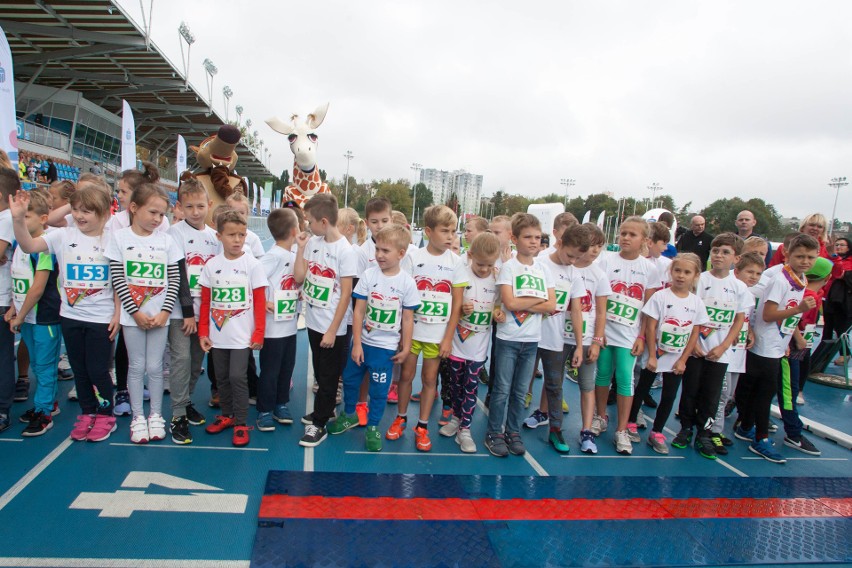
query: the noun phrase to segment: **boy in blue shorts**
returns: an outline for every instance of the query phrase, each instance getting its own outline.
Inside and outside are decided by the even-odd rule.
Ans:
[[[356,409],[361,382],[366,370],[369,378],[369,407],[366,432],[366,447],[368,451],[380,451],[382,447],[381,434],[378,429],[386,404],[394,364],[404,361],[410,355],[415,311],[421,302],[414,279],[398,265],[405,256],[410,238],[409,230],[399,225],[390,225],[380,230],[375,236],[375,257],[377,266],[368,269],[359,280],[352,295],[356,302],[353,318],[353,334],[351,354],[344,372],[344,413],[328,426],[328,432],[334,436],[359,425]]]

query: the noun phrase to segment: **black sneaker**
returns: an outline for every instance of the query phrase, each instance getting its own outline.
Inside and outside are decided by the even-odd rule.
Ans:
[[[702,457],[713,460],[717,459],[717,453],[711,436],[707,435],[699,435],[696,439],[695,444],[695,448]]]
[[[736,405],[735,404],[734,400],[731,399],[726,403],[724,411],[724,415],[725,417],[729,417],[732,413]]]
[[[206,420],[205,416],[195,409],[191,402],[186,408],[185,413],[187,419],[190,425],[196,426],[205,424]]]
[[[808,439],[803,436],[793,438],[785,436],[784,440],[784,444],[789,447],[796,449],[807,454],[817,456],[821,455],[821,451],[816,448]]]
[[[658,406],[658,404],[653,397],[649,394],[644,398],[643,402],[643,406],[645,406],[652,409],[656,409]]]
[[[490,378],[487,369],[484,368],[486,367],[482,367],[479,373],[478,378],[480,383],[487,386],[490,382]]]
[[[304,415],[301,419],[301,423],[305,425],[312,425],[313,423],[314,418],[312,413]]]
[[[8,429],[11,425],[9,417],[7,414],[0,414],[0,432],[2,432]]]
[[[186,416],[182,417],[173,417],[170,424],[170,429],[172,440],[174,443],[182,445],[191,444],[193,440],[189,427],[189,422]]]
[[[726,455],[729,453],[727,448],[726,448],[722,439],[724,437],[720,434],[712,434],[711,438],[715,452],[719,455]]]
[[[688,447],[692,440],[692,429],[682,429],[676,436],[673,440],[671,446],[681,449]]]
[[[19,377],[17,380],[15,385],[14,398],[13,397],[14,402],[23,402],[28,400],[29,392],[30,382],[28,378]]]
[[[327,432],[325,427],[312,424],[305,427],[305,433],[299,442],[299,445],[306,447],[313,447],[317,446],[325,440],[327,436]]]
[[[730,447],[734,445],[734,443],[731,439],[726,437],[723,433],[719,433],[721,434],[717,434],[717,435],[720,439],[723,446],[726,447]]]
[[[52,417],[42,412],[39,412],[34,414],[27,427],[22,431],[22,436],[27,437],[34,437],[39,436],[45,433],[53,427]]]
[[[506,457],[510,453],[503,433],[497,432],[488,432],[485,441],[485,446],[491,454],[497,457]]]

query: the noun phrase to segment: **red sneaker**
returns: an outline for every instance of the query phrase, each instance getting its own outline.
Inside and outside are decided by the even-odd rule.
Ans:
[[[416,445],[416,449],[420,451],[427,452],[431,450],[432,444],[428,434],[428,429],[418,426],[414,428],[415,439]]]
[[[250,440],[249,437],[249,432],[250,428],[244,424],[239,426],[234,426],[234,430],[232,440],[232,444],[235,446],[240,447],[248,445]]]
[[[438,424],[442,426],[449,423],[453,416],[453,409],[443,408],[441,412],[441,416],[439,420],[438,419]]]
[[[387,400],[387,404],[398,404],[398,388],[396,384],[392,384],[389,390]]]
[[[225,416],[215,416],[215,421],[211,424],[206,427],[205,431],[210,434],[217,434],[225,430],[234,426],[234,421],[233,417]]]
[[[366,402],[360,402],[356,404],[356,413],[358,420],[359,426],[366,426],[367,422],[369,409]]]
[[[389,440],[395,440],[399,439],[402,435],[406,427],[406,419],[399,416],[397,416],[391,426],[388,430],[385,437]]]

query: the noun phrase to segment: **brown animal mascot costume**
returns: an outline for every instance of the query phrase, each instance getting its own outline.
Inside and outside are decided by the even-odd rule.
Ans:
[[[248,196],[247,184],[242,178],[234,174],[234,170],[238,157],[236,147],[241,137],[239,129],[232,125],[222,125],[216,135],[208,137],[197,146],[190,146],[190,150],[196,152],[196,160],[200,169],[194,173],[194,177],[204,186],[213,205],[209,209],[207,223],[212,226],[212,212],[219,205],[224,204],[226,199],[238,189]]]

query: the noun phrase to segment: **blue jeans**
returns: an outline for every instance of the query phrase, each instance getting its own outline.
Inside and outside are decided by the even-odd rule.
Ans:
[[[537,342],[522,342],[508,341],[495,338],[494,352],[495,358],[495,373],[492,378],[488,425],[488,432],[503,432],[505,422],[505,432],[515,433],[520,432],[524,414],[524,400],[533,370],[538,344]]]
[[[349,357],[343,374],[344,394],[344,409],[347,415],[355,413],[359,395],[359,391],[365,371],[369,372],[369,405],[367,426],[377,426],[382,418],[386,405],[388,392],[391,384],[394,364],[390,359],[397,353],[393,350],[383,349],[362,343],[364,362],[359,366]]]
[[[43,412],[48,415],[52,412],[57,393],[57,374],[61,343],[61,330],[59,324],[47,325],[24,323],[21,327],[21,335],[30,355],[30,365],[31,371],[35,376],[36,387],[34,397],[34,407],[37,412]]]
[[[8,414],[13,402],[16,381],[15,366],[15,334],[12,333],[8,324],[0,320],[0,414]],[[0,318],[3,317],[10,306],[0,306]]]

